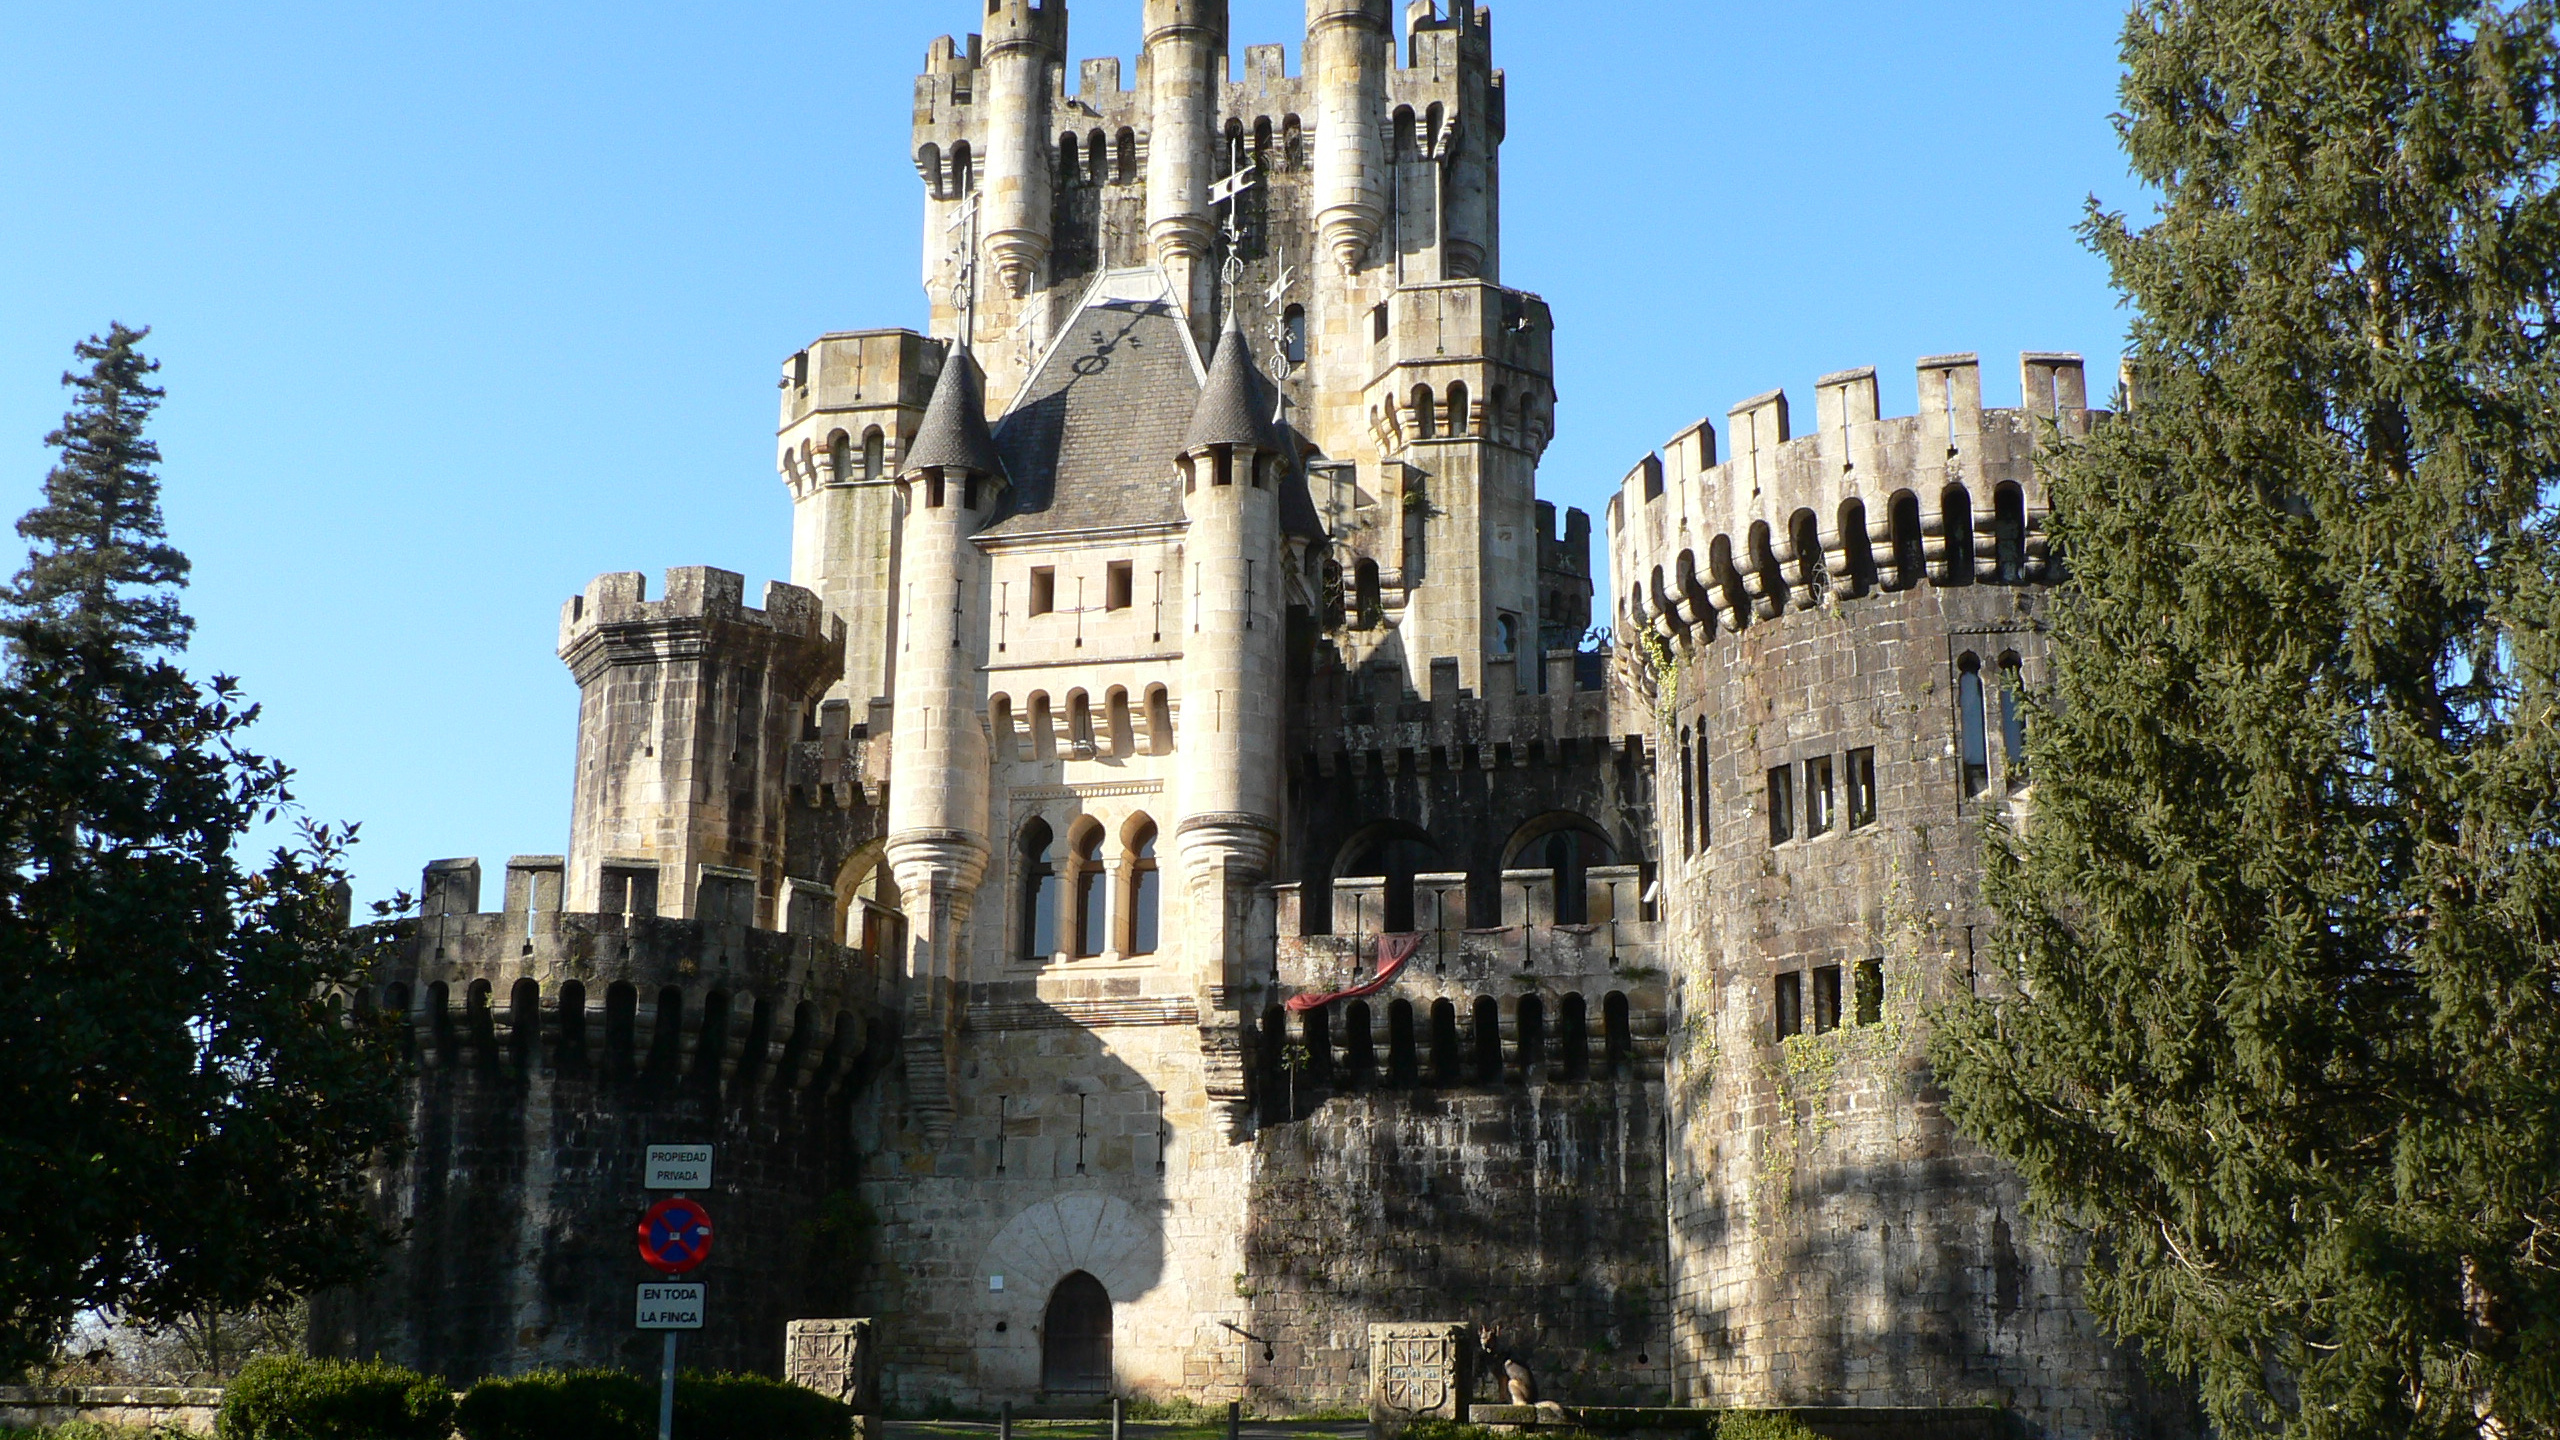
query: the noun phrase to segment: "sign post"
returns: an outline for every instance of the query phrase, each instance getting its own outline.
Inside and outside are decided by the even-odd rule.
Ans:
[[[651,1205],[638,1226],[638,1245],[641,1261],[666,1276],[681,1276],[694,1270],[708,1258],[713,1237],[712,1219],[702,1205],[680,1193]],[[638,1329],[665,1331],[657,1440],[672,1440],[678,1333],[701,1329],[704,1323],[704,1286],[699,1283],[649,1282],[639,1286],[635,1322]],[[651,1146],[647,1150],[644,1184],[647,1189],[680,1191],[709,1188],[712,1154],[711,1146]]]

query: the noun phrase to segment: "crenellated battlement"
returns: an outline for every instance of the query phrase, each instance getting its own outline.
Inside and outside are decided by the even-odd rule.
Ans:
[[[563,603],[559,647],[565,657],[592,639],[635,627],[697,630],[713,622],[772,632],[774,636],[823,641],[831,628],[814,593],[784,582],[768,582],[761,610],[744,605],[744,578],[740,574],[703,565],[668,568],[664,577],[664,599],[647,600],[647,579],[641,572],[612,572],[596,577],[583,593]]]
[[[407,943],[375,979],[372,998],[382,1011],[408,1016],[413,1053],[430,1069],[507,1061],[520,1067],[597,1068],[609,1075],[672,1073],[773,1089],[824,1089],[842,1078],[872,1042],[872,1028],[885,1013],[875,959],[816,936],[779,933],[699,920],[511,908],[499,913],[431,914],[406,923]]]
[[[2088,409],[2082,362],[2076,354],[2029,353],[2021,357],[2023,407],[1984,409],[1977,356],[1936,356],[1918,362],[1919,414],[1881,418],[1873,368],[1836,372],[1816,382],[1814,433],[1795,435],[1787,395],[1775,390],[1742,402],[1727,412],[1732,454],[1719,459],[1715,426],[1702,419],[1637,464],[1607,507],[1620,622],[1687,645],[1796,609],[1919,584],[2038,584],[2057,579],[2041,528],[2047,505],[2034,457],[2044,443],[2086,436],[2107,414]]]
[[[1641,735],[1615,733],[1624,716],[1613,704],[1614,669],[1606,653],[1559,649],[1545,651],[1536,669],[1523,676],[1517,657],[1492,657],[1485,661],[1486,693],[1461,688],[1456,657],[1439,657],[1430,662],[1431,694],[1419,695],[1404,685],[1402,662],[1390,659],[1353,674],[1328,669],[1311,676],[1292,717],[1292,745],[1302,765],[1326,777],[1346,768],[1378,770],[1480,768],[1573,763],[1574,757],[1632,749],[1640,758],[1646,741]]]

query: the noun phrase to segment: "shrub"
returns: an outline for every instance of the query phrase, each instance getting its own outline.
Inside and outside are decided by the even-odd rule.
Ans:
[[[463,1440],[654,1440],[659,1392],[658,1383],[614,1370],[541,1371],[518,1377],[480,1381],[464,1398],[456,1416]],[[847,1406],[807,1389],[755,1375],[706,1375],[687,1373],[678,1379],[675,1430],[687,1440],[841,1440],[851,1434],[852,1412]]]
[[[226,1390],[216,1423],[222,1440],[447,1440],[452,1428],[455,1401],[442,1381],[387,1363],[314,1360],[288,1356],[267,1356],[250,1362]]]
[[[1819,1435],[1794,1416],[1780,1412],[1731,1411],[1720,1416],[1715,1433],[1717,1440],[1819,1440]]]

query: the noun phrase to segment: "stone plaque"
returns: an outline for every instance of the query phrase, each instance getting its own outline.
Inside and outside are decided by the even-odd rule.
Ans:
[[[1454,1321],[1370,1325],[1371,1418],[1373,1433],[1383,1437],[1392,1436],[1411,1420],[1431,1416],[1462,1422],[1467,1419],[1473,1356],[1472,1337],[1466,1328]]]
[[[791,1382],[850,1405],[860,1416],[878,1413],[877,1352],[870,1319],[794,1320],[787,1325],[786,1378]]]

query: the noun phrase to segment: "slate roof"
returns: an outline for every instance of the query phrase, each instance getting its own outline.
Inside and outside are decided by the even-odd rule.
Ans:
[[[1020,535],[1147,524],[1178,524],[1184,519],[1176,461],[1186,425],[1198,406],[1201,390],[1184,321],[1168,303],[1101,300],[1082,310],[1016,404],[994,427],[994,442],[1012,482],[1009,510],[981,534]]]
[[[904,460],[907,474],[933,467],[964,468],[988,474],[1000,474],[1002,464],[987,423],[983,399],[983,376],[966,348],[956,348],[948,356],[914,442]]]
[[[1181,444],[1186,453],[1214,445],[1242,445],[1271,451],[1278,448],[1270,418],[1275,407],[1274,396],[1252,359],[1250,345],[1237,314],[1231,311],[1197,409]]]

